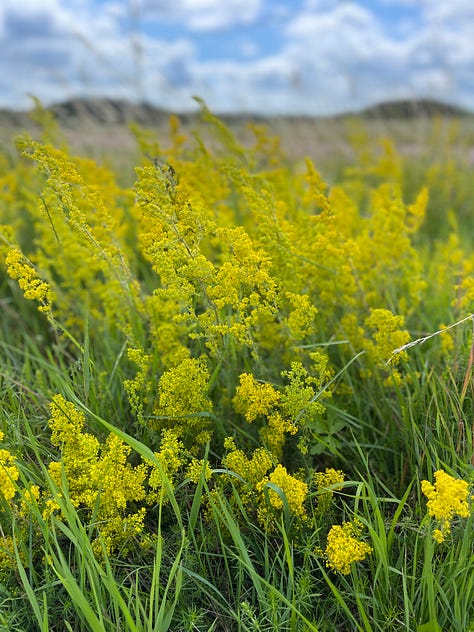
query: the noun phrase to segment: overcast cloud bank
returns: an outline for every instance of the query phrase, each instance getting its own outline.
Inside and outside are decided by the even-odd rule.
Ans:
[[[32,93],[47,104],[79,96],[101,96],[148,101],[165,108],[182,111],[194,108],[193,95],[200,95],[215,112],[242,111],[271,114],[330,114],[357,109],[388,99],[429,97],[444,100],[474,110],[474,1],[441,2],[437,0],[225,0],[21,0],[1,0],[0,11],[0,107],[26,108],[31,105],[27,95]]]

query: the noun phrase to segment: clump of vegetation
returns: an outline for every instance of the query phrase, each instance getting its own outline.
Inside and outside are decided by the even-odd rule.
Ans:
[[[255,147],[245,148],[202,103],[202,124],[213,141],[185,138],[175,117],[171,122],[171,145],[164,150],[142,130],[135,130],[142,157],[134,187],[125,188],[112,171],[87,158],[72,156],[59,140],[52,119],[44,119],[43,139],[20,138],[18,159],[3,156],[0,195],[0,282],[2,287],[0,505],[0,622],[7,630],[409,630],[474,629],[472,353],[472,335],[466,324],[472,319],[474,259],[453,206],[448,234],[433,232],[432,174],[442,168],[436,160],[416,181],[407,181],[407,162],[387,139],[375,150],[364,136],[353,136],[358,163],[342,168],[330,187],[311,162],[292,164],[263,129],[255,129]],[[451,163],[451,172],[462,183],[463,174]]]

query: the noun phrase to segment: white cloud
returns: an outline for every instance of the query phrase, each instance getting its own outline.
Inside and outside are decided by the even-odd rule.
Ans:
[[[465,20],[470,17],[474,16],[474,5],[471,0],[454,0],[450,1],[430,0],[379,0],[384,4],[393,6],[402,5],[419,9],[427,16],[433,16],[438,18],[451,19],[458,19]]]
[[[262,6],[261,0],[144,0],[142,10],[144,16],[154,17],[156,19],[166,19],[179,22],[190,30],[203,31],[210,31],[232,27],[232,26],[252,23],[259,16]]]
[[[403,76],[410,50],[410,44],[387,36],[374,15],[363,7],[348,3],[337,4],[333,10],[318,12],[313,9],[304,11],[288,24],[286,29],[287,43],[283,54],[292,61],[298,73],[298,84],[301,98],[310,100],[314,108],[318,103],[324,109],[342,110],[360,107],[378,99],[385,92],[389,98],[401,92]]]
[[[389,32],[386,23],[373,12],[355,3],[333,3],[334,8],[320,11],[321,5],[327,7],[332,3],[319,0],[307,3],[306,9],[286,26],[287,42],[284,54],[292,59],[299,72],[302,96],[316,102],[316,94],[330,94],[335,97],[331,108],[336,108],[339,102],[342,109],[364,106],[378,100],[403,97],[426,96],[449,99],[465,99],[473,101],[472,86],[470,95],[461,78],[463,68],[472,67],[474,51],[471,44],[474,33],[470,23],[468,28],[452,29],[442,22],[434,29],[432,21],[426,20],[415,29],[406,31],[403,39],[396,31]]]
[[[306,12],[299,15],[287,25],[286,31],[289,47],[293,54],[303,55],[307,58],[314,57],[314,54],[327,57],[328,61],[334,61],[338,59],[348,60],[356,55],[357,58],[368,58],[372,56],[374,44],[378,46],[383,41],[376,22],[371,14],[362,8],[354,5],[342,5],[333,11],[322,13]]]
[[[404,0],[373,0],[372,5],[346,0],[305,0],[298,10],[292,0],[109,0],[99,3],[92,0],[0,0],[0,105],[30,105],[25,96],[30,91],[48,103],[75,96],[96,95],[136,98],[143,96],[159,105],[180,110],[195,106],[190,95],[199,94],[214,111],[246,110],[273,113],[295,112],[320,114],[356,108],[389,98],[424,96],[444,97],[474,107],[474,20],[474,1]],[[393,29],[376,10],[384,4],[417,6],[423,16],[414,29]],[[207,46],[222,29],[232,38],[233,50],[227,46],[225,60]]]

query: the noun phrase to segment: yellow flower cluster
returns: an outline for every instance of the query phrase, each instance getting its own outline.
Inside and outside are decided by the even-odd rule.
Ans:
[[[8,273],[12,279],[17,280],[19,286],[22,290],[26,299],[38,301],[40,304],[38,308],[39,310],[47,313],[51,313],[51,305],[53,298],[53,294],[48,283],[40,279],[34,267],[18,249],[11,249],[8,253],[5,259]]]
[[[3,535],[0,539],[0,575],[6,572],[16,568],[17,565],[15,555],[15,551],[14,542],[12,536],[8,535]]]
[[[281,393],[274,388],[271,384],[258,382],[253,375],[245,373],[239,376],[240,382],[236,389],[236,393],[232,401],[235,410],[244,416],[247,422],[251,423],[260,418],[267,422],[260,430],[261,439],[277,460],[281,457],[286,433],[297,434],[298,428],[292,420],[284,417],[279,410],[279,403],[281,399]]]
[[[373,340],[367,340],[365,347],[371,359],[377,363],[383,364],[390,359],[394,350],[399,348],[405,344],[410,340],[410,335],[404,328],[404,317],[392,314],[389,310],[380,308],[371,310],[370,316],[366,319],[365,324],[372,333]],[[400,352],[391,358],[391,364],[396,365],[407,358],[406,352]]]
[[[237,449],[234,440],[230,437],[225,440],[224,447],[229,451],[223,460],[223,466],[238,476],[241,480],[233,480],[235,486],[239,489],[241,499],[250,510],[257,510],[257,515],[260,522],[265,528],[272,529],[274,524],[275,517],[282,513],[286,504],[291,514],[301,520],[305,520],[307,516],[304,504],[308,496],[308,485],[294,476],[290,475],[283,465],[277,463],[272,472],[268,473],[273,467],[272,455],[265,448],[258,448],[253,451],[251,458],[248,458],[242,450]]]
[[[131,379],[127,379],[122,382],[127,393],[132,410],[139,420],[143,422],[143,413],[145,405],[149,399],[151,394],[151,387],[149,375],[152,365],[152,354],[145,354],[143,350],[135,348],[129,348],[127,353],[129,360],[135,364],[137,368],[135,376]]]
[[[318,504],[317,508],[319,514],[323,514],[328,511],[331,504],[334,493],[334,488],[344,482],[345,474],[340,470],[336,470],[332,468],[328,468],[323,472],[316,472],[313,477],[317,488],[318,496],[317,495]]]
[[[162,472],[165,475],[172,486],[175,482],[175,476],[186,461],[184,453],[184,446],[174,429],[164,429],[161,434],[161,438],[160,451],[155,453],[160,466],[152,465],[152,469],[149,477],[149,485],[152,491],[148,497],[153,500],[159,500],[164,490]]]
[[[2,512],[0,516],[0,575],[17,569],[16,555],[20,555],[24,565],[28,566],[31,557],[27,560],[22,550],[15,552],[14,540],[12,536],[13,518],[15,523],[17,541],[24,537],[31,537],[35,529],[30,520],[30,505],[36,503],[40,497],[40,491],[39,486],[27,483],[25,488],[20,482],[20,471],[17,465],[17,459],[9,450],[2,448],[0,452],[0,505]],[[0,444],[4,439],[4,433],[0,431]]]
[[[285,467],[279,464],[269,476],[264,478],[257,486],[257,489],[262,492],[267,486],[270,504],[273,508],[279,511],[283,510],[284,506],[284,502],[281,493],[273,488],[274,485],[281,491],[285,498],[291,513],[303,520],[306,516],[306,511],[304,507],[304,503],[308,494],[308,485],[288,473]],[[271,487],[267,484],[272,483]]]
[[[435,479],[434,485],[425,479],[421,483],[421,488],[423,493],[428,499],[427,506],[429,515],[439,522],[439,527],[433,533],[433,538],[439,543],[443,542],[445,538],[450,532],[452,522],[455,516],[465,518],[469,517],[471,510],[470,504],[469,487],[467,482],[453,477],[442,470],[438,470],[434,475]]]
[[[108,331],[115,328],[126,329],[133,314],[143,308],[138,298],[138,286],[128,266],[128,245],[125,238],[124,205],[132,206],[133,200],[130,192],[117,186],[114,174],[89,159],[73,158],[62,151],[26,138],[19,143],[24,154],[33,160],[37,170],[46,176],[36,186],[41,188],[37,195],[24,197],[31,236],[30,243],[24,254],[33,262],[50,287],[54,297],[55,314],[60,315],[62,325],[71,329],[75,336],[84,329],[85,309],[87,306],[88,326],[91,333],[97,328]]]
[[[287,324],[290,336],[297,340],[302,340],[307,336],[314,332],[314,323],[318,310],[311,302],[310,297],[306,294],[298,294],[287,291],[286,297],[289,301],[291,308],[287,320]]]
[[[50,406],[51,416],[49,424],[52,431],[51,443],[61,449],[61,461],[50,462],[48,470],[59,490],[63,491],[64,479],[67,484],[67,492],[74,506],[86,508],[95,519],[99,529],[103,536],[108,550],[112,550],[126,541],[130,534],[142,530],[145,512],[143,508],[134,513],[129,510],[129,504],[145,500],[146,494],[144,484],[148,468],[144,463],[133,467],[127,460],[132,449],[115,435],[110,434],[103,445],[92,435],[83,431],[86,416],[60,395],[55,395]]]
[[[233,438],[227,438],[224,443],[224,447],[229,451],[223,460],[223,466],[240,476],[244,480],[249,482],[252,487],[256,487],[260,481],[264,478],[268,471],[272,466],[272,459],[270,454],[265,448],[258,448],[254,450],[250,459],[245,454],[242,450],[237,449]]]
[[[362,531],[362,525],[357,519],[352,522],[346,522],[341,525],[333,525],[330,530],[327,537],[327,545],[324,553],[328,567],[345,575],[350,573],[352,563],[365,560],[372,551],[372,548],[366,543],[359,539]]]
[[[366,335],[361,343],[366,352],[372,366],[378,367],[389,373],[385,380],[385,386],[401,385],[404,380],[402,373],[396,368],[403,361],[407,359],[407,351],[398,351],[394,355],[394,351],[398,350],[410,340],[410,334],[404,327],[404,316],[395,315],[388,309],[377,308],[371,310],[370,314],[365,320],[366,332],[370,333],[370,337]],[[374,371],[371,367],[364,372],[369,375]]]
[[[19,471],[16,464],[16,460],[8,450],[0,449],[0,495],[6,502],[10,502],[14,497],[16,492],[16,488],[15,484],[19,477]],[[4,438],[4,433],[0,431],[0,442],[2,442]]]
[[[236,393],[233,399],[234,409],[245,417],[246,421],[250,423],[254,421],[259,417],[264,417],[270,415],[280,400],[280,393],[270,384],[258,382],[252,374],[244,373],[239,376],[239,384],[236,389]]]
[[[308,372],[301,362],[291,362],[291,370],[280,373],[289,381],[280,392],[270,384],[258,382],[253,375],[246,373],[240,375],[236,393],[232,401],[235,411],[244,416],[247,422],[251,423],[259,419],[266,423],[260,428],[260,436],[264,444],[271,452],[277,460],[281,459],[287,433],[293,436],[302,430],[298,446],[301,452],[305,453],[309,424],[326,411],[322,400],[331,396],[331,388],[323,388],[333,375],[333,370],[328,365],[328,356],[319,351],[308,354],[312,362],[312,374]]]
[[[203,475],[205,482],[210,480],[212,476],[212,471],[211,467],[207,461],[200,459],[193,458],[189,464],[186,470],[186,478],[197,484]]]
[[[154,413],[158,417],[152,424],[157,428],[171,426],[177,434],[190,443],[190,449],[203,445],[210,439],[211,435],[208,413],[212,410],[212,403],[207,394],[210,375],[204,359],[187,358],[176,366],[163,373],[158,383],[158,401]]]
[[[287,434],[294,435],[298,433],[298,427],[290,420],[285,419],[279,412],[275,412],[267,417],[267,425],[262,427],[260,431],[260,435],[261,439],[275,457],[279,459],[282,457],[285,442]]]

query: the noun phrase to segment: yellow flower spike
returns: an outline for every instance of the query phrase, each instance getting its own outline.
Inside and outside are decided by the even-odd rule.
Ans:
[[[40,304],[38,308],[39,310],[47,313],[51,313],[51,305],[53,298],[53,294],[48,283],[40,279],[34,267],[18,249],[11,249],[8,253],[5,259],[8,273],[11,278],[17,281],[20,288],[23,292],[26,299],[31,300],[35,300]]]

